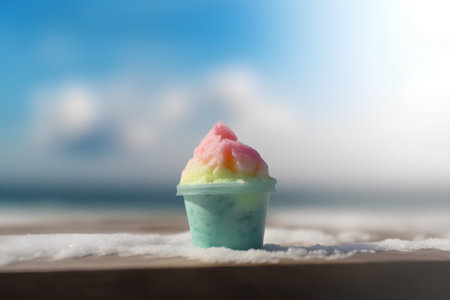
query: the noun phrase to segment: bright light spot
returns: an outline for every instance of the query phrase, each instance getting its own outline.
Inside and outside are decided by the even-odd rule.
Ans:
[[[443,41],[450,42],[450,20],[449,16],[450,10],[450,2],[443,0],[433,0],[427,1],[415,0],[413,1],[402,1],[401,9],[405,12],[407,20],[412,26],[415,31],[423,36],[423,37],[436,39]]]

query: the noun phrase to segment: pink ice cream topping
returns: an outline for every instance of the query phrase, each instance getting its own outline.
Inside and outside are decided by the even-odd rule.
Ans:
[[[194,158],[195,158],[207,165],[213,166],[217,166],[221,165],[235,173],[239,173],[256,176],[260,174],[268,175],[268,166],[256,150],[238,141],[237,136],[225,125],[219,121],[210,131],[201,142],[194,152]]]
[[[203,169],[207,174],[204,176],[210,175],[213,173],[221,176],[217,170],[221,170],[225,169],[230,171],[233,176],[237,176],[244,180],[249,178],[256,177],[267,179],[271,178],[268,173],[268,166],[256,150],[238,141],[236,135],[225,125],[219,121],[209,132],[194,151],[194,157],[188,163],[182,175],[182,180],[192,176],[196,177],[200,175],[195,170]]]

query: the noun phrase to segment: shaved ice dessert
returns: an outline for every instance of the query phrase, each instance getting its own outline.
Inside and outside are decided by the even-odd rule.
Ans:
[[[236,135],[225,125],[219,121],[204,138],[194,152],[193,158],[189,160],[181,175],[180,185],[187,185],[226,182],[235,182],[252,181],[256,180],[268,182],[275,182],[275,179],[269,176],[268,171],[268,166],[256,150],[238,141]]]
[[[223,122],[217,122],[194,151],[194,156],[188,162],[182,174],[177,190],[177,195],[183,195],[194,247],[225,247],[238,250],[257,249],[262,247],[264,234],[266,211],[269,198],[269,193],[275,189],[276,180],[269,175],[268,166],[256,150],[238,141],[236,136]]]

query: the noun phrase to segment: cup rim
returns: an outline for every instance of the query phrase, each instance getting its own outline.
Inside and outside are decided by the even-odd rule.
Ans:
[[[275,191],[275,185],[276,181],[272,181],[252,180],[254,181],[242,182],[234,182],[212,183],[201,184],[191,185],[177,185],[177,196],[194,195],[223,194],[246,193],[255,193],[270,192]]]

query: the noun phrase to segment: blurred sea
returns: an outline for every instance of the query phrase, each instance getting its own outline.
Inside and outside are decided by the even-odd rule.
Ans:
[[[180,212],[184,211],[184,205],[182,197],[175,196],[175,187],[163,186],[158,187],[100,188],[66,188],[62,187],[52,188],[39,186],[26,188],[6,187],[0,187],[0,208],[51,209],[69,209],[100,211],[104,210],[111,211],[165,211]],[[271,193],[270,208],[276,210],[302,209],[309,210],[313,209],[322,210],[366,210],[371,211],[376,210],[397,212],[414,211],[435,211],[450,210],[450,191],[436,191],[374,190],[350,190],[352,191],[315,189],[289,190],[283,189]]]

